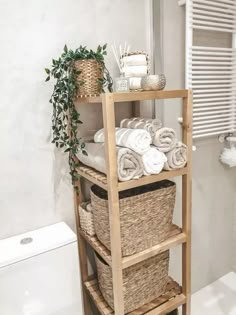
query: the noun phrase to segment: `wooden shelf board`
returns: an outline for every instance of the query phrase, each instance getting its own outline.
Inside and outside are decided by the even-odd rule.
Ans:
[[[186,297],[182,294],[182,290],[178,283],[173,280],[169,278],[166,291],[163,295],[135,310],[127,314],[128,315],[164,315],[168,312],[170,312],[178,307],[186,303]],[[86,289],[87,289],[90,296],[95,304],[101,315],[114,315],[114,312],[106,302],[103,297],[99,289],[98,283],[96,279],[88,281],[84,283]]]
[[[107,264],[111,266],[111,254],[109,250],[100,242],[96,236],[91,236],[86,233],[80,228],[79,231],[80,234],[90,245],[106,262]]]
[[[105,174],[99,172],[94,169],[84,165],[80,163],[80,165],[77,169],[78,174],[93,183],[101,187],[106,190],[108,189],[107,182],[107,178]]]
[[[148,184],[167,179],[169,179],[187,174],[188,168],[184,167],[185,168],[169,171],[163,171],[160,173],[156,175],[143,176],[139,179],[122,182],[118,182],[118,191],[121,191],[132,188],[137,187]],[[80,175],[88,180],[93,183],[101,187],[106,190],[108,190],[107,179],[106,175],[99,172],[87,166],[81,164],[77,170],[79,175]]]
[[[181,229],[177,226],[173,224],[172,228],[169,235],[168,239],[152,247],[140,252],[133,255],[122,257],[122,268],[124,269],[156,255],[176,246],[180,245],[186,241],[186,234],[181,232]],[[102,258],[111,266],[112,262],[111,256],[111,252],[100,242],[96,236],[90,236],[80,229],[79,228],[79,233]]]
[[[186,242],[186,234],[181,232],[181,229],[175,225],[173,225],[173,226],[168,239],[154,246],[143,251],[130,256],[127,256],[122,259],[122,263],[123,269],[138,263],[149,258],[161,253],[167,250]]]
[[[118,185],[118,190],[121,191],[132,188],[160,181],[180,176],[187,174],[187,167],[183,167],[185,168],[169,171],[163,171],[160,173],[155,175],[143,176],[140,178],[136,180],[132,180],[124,182],[119,182]]]
[[[186,98],[188,94],[188,90],[173,90],[151,91],[139,91],[116,93],[118,92],[111,93],[106,93],[108,94],[112,94],[114,102],[119,102],[140,101],[148,100],[161,99],[182,98]],[[102,103],[102,95],[99,96],[94,97],[90,97],[78,98],[75,100],[75,104],[98,103]]]

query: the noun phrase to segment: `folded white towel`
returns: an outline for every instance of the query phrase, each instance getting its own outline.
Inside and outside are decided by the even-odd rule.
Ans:
[[[140,155],[127,148],[117,147],[117,163],[118,179],[121,181],[126,181],[139,178],[143,175],[143,167]],[[88,155],[86,156],[81,153],[81,152],[77,155],[79,160],[84,164],[97,170],[102,173],[106,174],[106,166],[105,151],[105,147],[103,143],[87,143],[85,148]]]
[[[147,58],[145,54],[135,54],[137,55],[133,54],[135,55],[124,56],[122,59],[124,65],[127,66],[134,66],[143,65],[147,65]]]
[[[182,168],[186,165],[187,161],[187,146],[181,142],[178,142],[175,147],[175,148],[170,151],[166,153],[167,161],[164,166],[164,169],[167,170],[177,169]]]
[[[162,152],[168,152],[174,148],[177,142],[177,137],[176,133],[172,128],[168,128],[164,127],[156,131],[155,135],[153,139],[153,144]]]
[[[159,174],[162,170],[164,166],[164,163],[167,162],[167,158],[164,153],[159,151],[155,146],[151,147],[149,151],[142,155],[142,159],[144,171],[144,175]]]
[[[148,67],[147,65],[141,66],[141,65],[139,66],[127,66],[123,67],[123,70],[125,77],[142,77],[147,75],[148,71]]]
[[[129,148],[137,153],[142,155],[150,149],[150,145],[152,141],[151,137],[148,131],[140,129],[139,129],[138,129],[116,128],[115,132],[116,144],[118,146]],[[99,129],[94,136],[94,141],[98,143],[100,142],[104,142],[104,129]]]

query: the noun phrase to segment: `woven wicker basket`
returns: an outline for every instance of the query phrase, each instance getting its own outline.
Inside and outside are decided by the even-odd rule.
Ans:
[[[95,235],[95,229],[94,224],[93,211],[88,209],[90,203],[90,207],[92,208],[90,202],[85,202],[81,204],[80,203],[79,208],[80,226],[82,230],[86,232],[88,235],[93,236]]]
[[[151,247],[163,241],[168,238],[168,234],[172,226],[173,211],[175,203],[176,187],[175,183],[167,180],[123,191],[119,193],[121,236],[122,255],[127,256]],[[94,212],[94,221],[96,234],[99,240],[110,250],[110,239],[109,216],[107,196],[107,192],[101,188],[95,185],[91,186],[91,202]]]
[[[77,76],[78,90],[77,97],[81,97],[94,96],[100,95],[102,91],[102,86],[100,82],[99,84],[99,79],[103,79],[103,67],[99,62],[94,59],[87,59],[85,60],[78,60],[74,62],[74,66],[76,70],[82,72]],[[83,82],[82,86],[81,82]]]
[[[169,251],[160,254],[123,270],[123,284],[124,304],[125,314],[130,312],[145,304],[150,302],[161,295],[165,292],[168,278],[169,256]],[[98,281],[100,290],[104,298],[112,309],[114,309],[112,282],[112,272],[111,267],[106,264],[97,254],[95,257],[97,267]]]

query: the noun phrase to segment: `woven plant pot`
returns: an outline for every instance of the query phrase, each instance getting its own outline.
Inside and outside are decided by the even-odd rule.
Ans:
[[[119,193],[120,219],[121,241],[122,256],[126,256],[131,255],[151,247],[167,239],[172,226],[173,211],[175,203],[176,187],[175,183],[167,180],[162,181],[135,188],[130,189]],[[93,209],[95,230],[98,238],[110,251],[110,239],[109,216],[107,192],[101,188],[95,185],[91,187],[91,202]]]
[[[123,270],[123,284],[124,304],[125,314],[130,312],[145,304],[150,302],[161,295],[165,293],[168,278],[169,258],[169,251],[160,254]],[[104,298],[111,308],[114,309],[113,291],[112,284],[112,272],[111,267],[106,264],[97,254],[95,257],[97,267],[98,281],[100,290]]]
[[[74,66],[76,70],[82,72],[78,75],[77,80],[78,90],[77,97],[81,97],[96,96],[100,95],[102,91],[102,86],[100,82],[99,84],[99,79],[103,79],[103,67],[101,63],[94,59],[86,59],[82,60],[78,60],[74,62]]]
[[[79,205],[79,209],[80,225],[82,230],[88,234],[88,235],[93,236],[95,235],[95,231],[93,214],[92,207],[90,203],[91,202],[84,202]]]

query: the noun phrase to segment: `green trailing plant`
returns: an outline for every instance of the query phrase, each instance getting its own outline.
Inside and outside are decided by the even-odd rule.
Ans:
[[[81,46],[74,50],[68,49],[66,45],[65,46],[62,55],[57,59],[52,59],[52,64],[50,68],[44,68],[47,75],[46,82],[53,78],[56,80],[51,97],[49,101],[53,106],[52,123],[52,131],[53,137],[52,142],[55,143],[56,147],[62,149],[68,153],[68,159],[73,186],[78,181],[79,177],[76,169],[78,165],[77,159],[75,159],[76,154],[81,151],[83,154],[87,155],[85,145],[82,139],[78,134],[78,129],[82,122],[80,119],[80,115],[75,106],[74,101],[79,89],[80,84],[83,85],[83,81],[79,80],[79,85],[78,84],[77,79],[81,72],[76,70],[73,66],[73,61],[88,59],[94,59],[98,61],[103,71],[103,77],[99,79],[98,84],[101,84],[103,93],[106,86],[111,93],[112,89],[112,80],[108,71],[105,66],[104,57],[107,53],[106,50],[107,45],[102,46],[98,46],[96,51],[89,50],[85,47]]]

